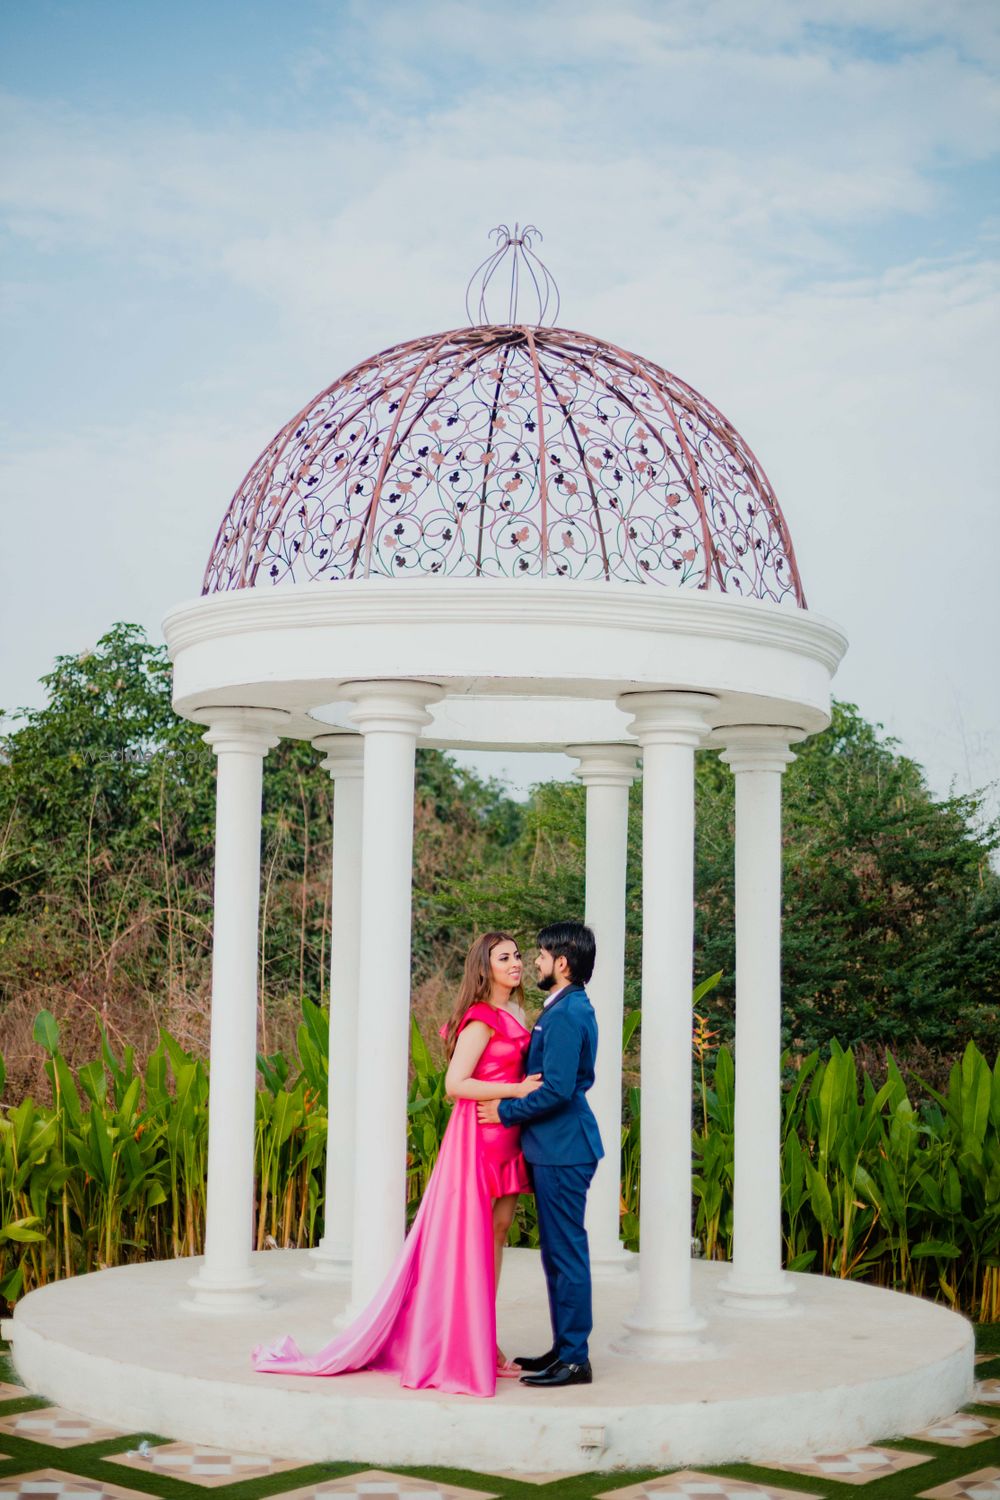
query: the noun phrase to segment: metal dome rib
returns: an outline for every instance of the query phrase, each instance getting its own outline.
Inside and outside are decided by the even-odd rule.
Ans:
[[[408,341],[360,363],[308,403],[273,439],[239,486],[219,529],[204,578],[203,593],[294,582],[381,576],[560,576],[692,587],[806,606],[790,537],[771,486],[752,451],[722,414],[695,389],[649,360],[587,335],[555,327],[489,324]]]

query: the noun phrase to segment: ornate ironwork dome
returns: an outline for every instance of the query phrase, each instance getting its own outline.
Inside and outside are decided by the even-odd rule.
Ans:
[[[205,574],[203,593],[294,582],[434,574],[465,577],[546,576],[684,586],[806,606],[789,533],[769,480],[749,447],[723,415],[691,386],[651,361],[594,337],[543,324],[557,293],[547,272],[531,251],[532,230],[500,229],[498,249],[480,268],[475,325],[409,341],[361,362],[313,399],[279,431],[242,481],[220,526]],[[501,322],[488,321],[487,296],[505,266],[512,266]],[[537,295],[536,321],[517,321],[518,294],[525,286]]]

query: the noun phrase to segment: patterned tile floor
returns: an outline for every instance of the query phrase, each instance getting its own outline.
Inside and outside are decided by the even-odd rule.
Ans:
[[[146,1442],[122,1452],[106,1455],[106,1462],[132,1467],[145,1473],[174,1477],[199,1486],[215,1487],[299,1469],[302,1465],[293,1460],[269,1459],[260,1455],[233,1453],[182,1442],[155,1444]]]
[[[778,1466],[731,1465],[704,1471],[690,1468],[663,1473],[650,1472],[512,1476],[434,1469],[393,1472],[356,1464],[307,1464],[199,1447],[150,1433],[127,1432],[101,1425],[33,1396],[17,1383],[4,1344],[0,1344],[0,1500],[198,1500],[210,1488],[223,1500],[402,1500],[636,1500],[839,1500],[917,1500],[1000,1500],[1000,1328],[981,1328],[974,1404],[908,1438]]]

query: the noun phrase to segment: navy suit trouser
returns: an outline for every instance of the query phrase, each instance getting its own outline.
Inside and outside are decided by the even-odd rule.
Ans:
[[[580,1364],[588,1360],[588,1339],[593,1327],[591,1277],[588,1240],[584,1220],[587,1193],[597,1162],[575,1165],[550,1165],[532,1164],[531,1168],[539,1225],[542,1263],[547,1285],[554,1348],[558,1358],[567,1363]]]

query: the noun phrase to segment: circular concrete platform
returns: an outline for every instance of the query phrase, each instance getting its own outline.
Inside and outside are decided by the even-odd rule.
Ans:
[[[347,1286],[301,1275],[313,1264],[307,1251],[275,1251],[254,1256],[276,1306],[256,1315],[209,1316],[180,1307],[201,1258],[120,1267],[39,1288],[17,1303],[12,1326],[14,1363],[28,1388],[80,1413],[129,1430],[293,1458],[464,1467],[476,1470],[543,1473],[784,1459],[839,1450],[917,1430],[969,1401],[973,1383],[973,1333],[969,1322],[938,1305],[872,1287],[806,1275],[793,1275],[794,1312],[779,1318],[756,1318],[722,1306],[723,1264],[694,1264],[694,1287],[712,1357],[658,1364],[612,1353],[610,1346],[636,1296],[636,1278],[628,1273],[595,1282],[594,1384],[561,1392],[533,1391],[512,1380],[500,1381],[494,1401],[403,1390],[393,1377],[368,1372],[333,1378],[258,1375],[249,1364],[251,1346],[290,1332],[307,1351],[333,1337],[333,1320],[346,1301]],[[537,1251],[512,1250],[505,1261],[499,1316],[501,1342],[509,1354],[539,1352],[548,1344],[547,1308]]]

